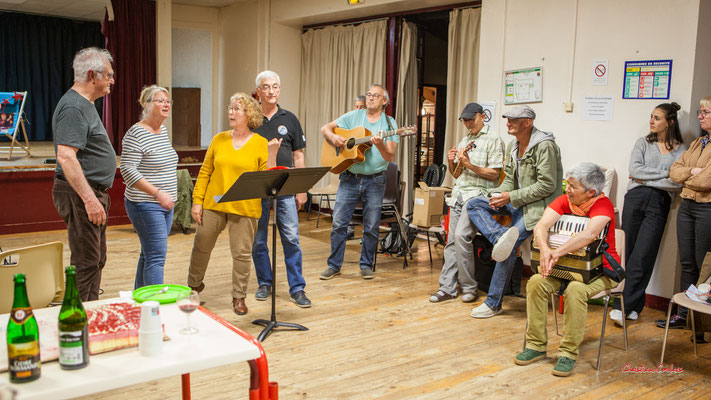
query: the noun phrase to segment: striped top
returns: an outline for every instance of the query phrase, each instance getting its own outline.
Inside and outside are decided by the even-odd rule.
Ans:
[[[134,202],[157,202],[152,196],[132,186],[142,178],[147,179],[153,185],[170,195],[173,201],[177,201],[177,177],[176,172],[178,157],[169,140],[166,127],[161,124],[161,130],[159,134],[152,133],[136,122],[127,132],[122,141],[122,152],[120,162],[120,170],[126,186],[125,193],[125,198]]]

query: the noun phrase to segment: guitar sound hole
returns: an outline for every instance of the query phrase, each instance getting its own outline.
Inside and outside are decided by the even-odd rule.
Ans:
[[[346,144],[346,148],[349,149],[353,148],[355,144],[355,140],[354,138],[350,138],[347,142]]]

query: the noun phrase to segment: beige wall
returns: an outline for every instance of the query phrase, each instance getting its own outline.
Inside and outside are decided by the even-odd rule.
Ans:
[[[211,102],[213,106],[210,112],[211,124],[212,132],[202,132],[202,136],[201,140],[204,145],[206,135],[213,136],[225,127],[220,118],[224,113],[220,113],[221,110],[226,109],[226,105],[222,107],[220,90],[221,86],[220,65],[221,50],[220,46],[221,38],[220,26],[221,16],[220,9],[213,7],[206,7],[188,6],[175,3],[172,7],[172,28],[206,31],[210,31],[212,38],[212,86],[211,91],[212,95]]]
[[[502,71],[533,66],[543,66],[543,102],[531,104],[538,116],[535,123],[538,128],[554,132],[562,151],[564,169],[582,161],[590,161],[616,169],[618,178],[615,190],[610,195],[618,208],[622,208],[628,173],[629,154],[635,139],[648,133],[648,116],[656,105],[667,100],[621,100],[624,61],[635,60],[673,59],[673,65],[670,101],[677,101],[682,107],[681,128],[687,138],[699,131],[695,116],[700,92],[711,93],[708,74],[701,73],[710,61],[707,51],[697,57],[696,50],[708,37],[708,29],[697,39],[699,0],[669,2],[664,0],[578,0],[484,0],[482,13],[481,54],[479,101],[497,101],[497,128],[504,140],[509,141],[501,115],[509,106],[503,108]],[[676,201],[667,228],[654,278],[647,293],[668,297],[678,290],[678,261],[675,226]],[[583,121],[581,114],[583,97],[589,95],[614,96],[613,121]],[[592,86],[592,61],[596,59],[608,59],[610,75],[607,86]],[[662,28],[656,22],[662,14],[664,21],[685,21],[675,25],[673,30]],[[574,112],[566,113],[563,108],[563,102],[574,102]],[[708,5],[702,10],[708,15]]]

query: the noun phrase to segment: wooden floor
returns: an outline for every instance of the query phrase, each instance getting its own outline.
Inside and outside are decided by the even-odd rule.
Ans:
[[[450,399],[509,398],[513,395],[531,395],[535,398],[707,398],[711,390],[711,344],[699,344],[701,358],[694,356],[689,331],[670,331],[666,360],[684,371],[679,373],[624,373],[625,366],[656,368],[661,350],[663,330],[654,327],[653,320],[663,317],[660,311],[645,310],[638,321],[629,327],[630,350],[625,353],[621,328],[608,324],[601,371],[594,370],[603,307],[591,306],[580,357],[573,375],[567,378],[556,378],[551,373],[560,339],[553,331],[553,319],[549,318],[550,343],[547,360],[524,367],[516,366],[511,359],[521,347],[525,318],[525,299],[507,297],[504,302],[504,314],[485,320],[475,320],[469,316],[472,306],[455,300],[440,304],[429,303],[428,296],[436,290],[442,259],[441,247],[436,248],[434,266],[430,265],[425,241],[417,240],[415,261],[403,271],[401,259],[379,257],[375,280],[363,281],[358,273],[359,240],[349,241],[342,275],[328,281],[318,280],[329,252],[329,219],[324,219],[317,230],[314,219],[306,223],[302,216],[301,233],[307,293],[313,302],[312,309],[300,309],[290,302],[283,267],[279,270],[277,294],[278,320],[303,324],[310,329],[305,332],[277,332],[265,340],[264,347],[269,360],[271,381],[279,382],[281,399]],[[202,297],[207,308],[255,336],[262,330],[250,322],[255,318],[269,318],[270,301],[258,302],[252,297],[257,284],[253,273],[250,279],[247,316],[235,316],[230,307],[230,257],[225,233],[214,250]],[[103,278],[104,297],[116,297],[119,290],[131,290],[139,248],[138,239],[130,225],[109,228],[108,259]],[[249,369],[246,362],[192,374],[193,399],[247,399]],[[180,397],[180,378],[175,377],[105,393],[101,399],[176,399]],[[165,276],[166,283],[185,283],[193,235],[176,232],[170,236]],[[65,231],[0,236],[0,246],[5,249],[55,240],[65,241],[65,260],[69,262]]]

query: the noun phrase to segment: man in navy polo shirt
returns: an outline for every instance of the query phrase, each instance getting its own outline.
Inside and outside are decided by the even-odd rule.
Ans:
[[[264,116],[262,125],[254,130],[269,141],[274,138],[283,139],[277,155],[277,165],[292,168],[303,168],[306,142],[300,123],[294,114],[278,106],[280,91],[280,79],[278,74],[269,70],[259,73],[256,79],[256,85]],[[305,282],[302,272],[302,253],[299,242],[298,221],[298,210],[306,201],[306,193],[300,193],[296,195],[281,196],[277,197],[277,212],[276,219],[283,249],[290,295],[292,301],[302,308],[311,307],[311,302],[304,292]],[[252,251],[259,288],[255,295],[257,300],[267,300],[272,293],[273,281],[267,239],[270,204],[269,199],[262,199],[262,214],[259,220]]]

